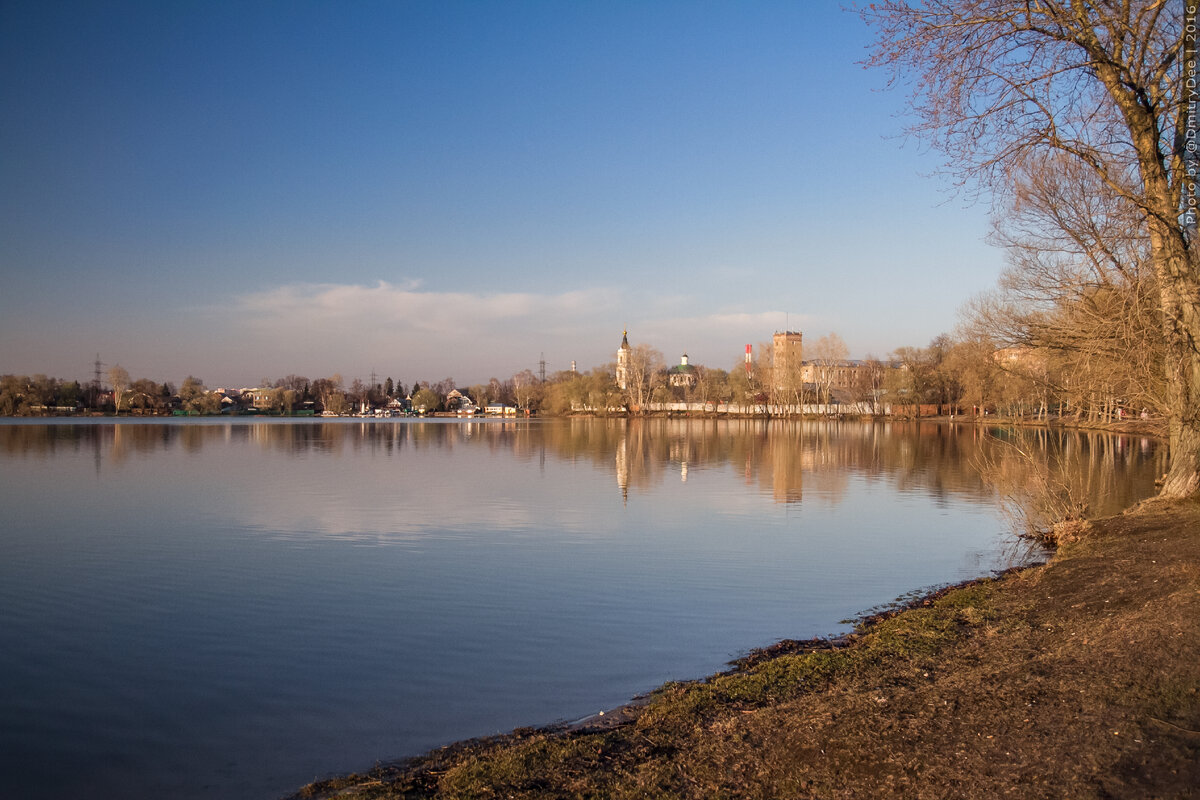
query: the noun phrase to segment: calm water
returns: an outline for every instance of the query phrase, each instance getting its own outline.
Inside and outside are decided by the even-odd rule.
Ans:
[[[701,677],[755,646],[846,630],[839,621],[912,590],[986,574],[1022,556],[976,467],[991,441],[970,427],[809,423],[620,421],[506,422],[188,420],[167,422],[0,423],[0,780],[9,795],[30,798],[272,798],[329,773],[363,769],[457,739],[590,715],[672,679]],[[1150,493],[1164,456],[1151,439],[1036,435],[1033,442],[1064,454],[1098,510],[1114,510]]]

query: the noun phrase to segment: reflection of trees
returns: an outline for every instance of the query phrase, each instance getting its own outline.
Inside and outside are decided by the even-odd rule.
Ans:
[[[232,442],[252,444],[288,457],[331,457],[361,453],[401,458],[407,452],[484,448],[492,455],[526,461],[588,463],[598,472],[609,474],[624,492],[650,488],[673,476],[685,477],[703,470],[726,469],[779,502],[801,502],[806,492],[827,502],[841,502],[852,478],[887,482],[900,491],[916,490],[940,496],[990,497],[994,486],[1025,486],[1037,464],[1053,464],[1057,479],[1074,487],[1095,515],[1114,511],[1152,493],[1154,477],[1165,469],[1165,448],[1146,438],[1041,429],[990,431],[977,427],[915,422],[862,423],[826,420],[676,420],[655,418],[548,421],[454,421],[272,422],[0,425],[0,453],[7,457],[52,456],[60,453],[93,452],[110,463],[175,448],[190,453]],[[1014,457],[1017,451],[1037,456],[1033,460]]]
[[[900,491],[923,491],[939,497],[987,498],[993,494],[991,485],[977,469],[981,456],[996,449],[996,441],[981,428],[924,422],[863,423],[822,420],[649,420],[573,421],[530,428],[542,436],[547,450],[560,460],[589,460],[600,469],[612,469],[622,491],[653,486],[670,474],[716,468],[734,468],[744,480],[780,502],[799,502],[807,491],[827,502],[841,502],[852,478],[887,482]],[[1071,456],[1064,469],[1064,478],[1086,485],[1095,513],[1114,511],[1152,493],[1154,475],[1162,473],[1164,453],[1153,440],[1085,432],[1059,432],[1031,429],[1035,446],[1048,454],[1061,445]],[[1017,464],[1008,465],[1015,478]]]
[[[1091,435],[1077,431],[1033,428],[1029,429],[995,429],[985,433],[988,445],[973,457],[973,464],[1009,509],[1030,533],[1045,533],[1057,522],[1082,516],[1104,516],[1129,506],[1152,493],[1154,476],[1164,473],[1167,467],[1166,448],[1157,448],[1145,437]]]
[[[828,502],[840,502],[853,475],[891,480],[901,489],[922,488],[938,494],[950,493],[983,496],[987,491],[981,479],[964,464],[971,444],[967,437],[940,424],[864,424],[828,421],[766,420],[681,420],[649,419],[593,424],[585,420],[546,428],[547,448],[564,459],[590,458],[599,468],[612,464],[622,490],[653,485],[686,464],[689,471],[734,467],[744,480],[780,502],[800,502],[806,488]]]
[[[0,453],[7,457],[20,456],[50,457],[61,454],[72,454],[91,449],[101,440],[104,429],[109,429],[107,438],[111,438],[111,429],[116,426],[42,425],[2,425],[0,429]]]

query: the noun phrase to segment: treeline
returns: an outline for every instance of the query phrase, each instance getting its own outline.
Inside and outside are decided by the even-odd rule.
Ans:
[[[41,374],[30,376],[20,376],[8,374],[0,376],[0,415],[21,416],[50,413],[57,409],[68,411],[83,407],[89,396],[83,387],[76,381],[64,381]]]
[[[645,344],[633,347],[626,389],[618,387],[613,363],[584,372],[562,371],[541,380],[528,369],[506,378],[459,388],[453,378],[404,384],[390,377],[373,384],[356,379],[348,383],[339,375],[314,379],[294,374],[246,390],[212,389],[191,375],[177,388],[145,378],[130,380],[120,366],[110,370],[106,387],[42,376],[0,376],[0,414],[22,416],[87,412],[147,414],[298,413],[350,414],[386,408],[435,412],[477,409],[496,403],[532,413],[560,415],[582,412],[599,415],[637,413],[672,402],[712,408],[728,403],[749,410],[823,404],[826,409],[841,407],[878,415],[917,416],[924,409],[946,414],[1044,419],[1069,418],[1082,423],[1114,421],[1131,417],[1162,417],[1165,403],[1161,345],[1149,332],[1154,309],[1142,307],[1141,316],[1131,316],[1127,308],[1146,289],[1132,282],[1117,282],[1103,291],[1041,299],[1033,309],[1031,300],[1012,297],[1021,274],[1015,267],[1006,274],[1002,288],[972,302],[956,332],[940,335],[923,347],[902,347],[882,359],[804,361],[806,382],[798,369],[776,368],[771,343],[762,343],[750,368],[740,362],[729,370],[692,364],[691,381],[673,386],[661,353]],[[1088,329],[1075,320],[1081,315],[1092,320]]]
[[[87,412],[106,413],[167,414],[178,411],[196,414],[215,414],[243,411],[289,414],[304,410],[344,414],[389,407],[408,409],[423,408],[430,412],[453,410],[463,405],[483,407],[492,402],[536,410],[543,395],[541,382],[527,369],[505,380],[492,377],[488,383],[459,388],[453,378],[430,381],[417,380],[408,385],[389,377],[374,384],[357,379],[347,383],[340,374],[313,379],[294,374],[278,379],[264,378],[257,387],[244,389],[210,388],[199,378],[189,375],[177,389],[169,382],[160,383],[148,378],[134,379],[118,364],[107,371],[105,382],[66,381],[40,374],[31,376],[10,374],[0,376],[0,415],[25,416]]]

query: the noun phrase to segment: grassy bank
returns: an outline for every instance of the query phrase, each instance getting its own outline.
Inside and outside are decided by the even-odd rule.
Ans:
[[[296,797],[412,798],[881,797],[1200,797],[1200,504],[1151,503],[1125,514],[1090,524],[1048,564],[944,592],[900,613],[872,619],[839,642],[783,643],[705,681],[661,687],[647,702],[571,730],[521,730],[507,736],[453,745],[410,762],[311,785]]]

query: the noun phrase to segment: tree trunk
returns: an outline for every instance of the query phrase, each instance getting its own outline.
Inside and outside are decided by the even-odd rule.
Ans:
[[[1200,308],[1200,280],[1193,270],[1161,270],[1172,274],[1173,280],[1164,280],[1162,286],[1165,333],[1168,345],[1166,366],[1168,390],[1170,462],[1161,492],[1162,497],[1183,498],[1200,493],[1200,348]]]
[[[1110,83],[1114,76],[1101,74],[1102,78],[1125,115],[1131,132],[1147,200],[1145,207],[1152,256],[1160,288],[1160,307],[1166,347],[1166,370],[1170,457],[1168,470],[1160,495],[1167,498],[1184,498],[1200,493],[1200,266],[1195,261],[1188,230],[1179,221],[1181,190],[1172,186],[1171,177],[1159,151],[1158,130],[1153,117]]]
[[[1200,273],[1181,231],[1161,222],[1169,207],[1164,207],[1157,217],[1150,217],[1150,241],[1159,282],[1160,304],[1163,314],[1163,336],[1166,342],[1166,384],[1170,446],[1170,466],[1163,481],[1162,498],[1185,498],[1200,493]]]

